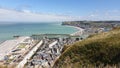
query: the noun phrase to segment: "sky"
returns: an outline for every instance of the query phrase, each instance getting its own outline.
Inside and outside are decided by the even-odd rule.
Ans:
[[[8,21],[15,22],[42,22],[59,21],[65,21],[82,20],[119,20],[120,18],[120,0],[0,0],[0,21],[5,21],[10,22]]]

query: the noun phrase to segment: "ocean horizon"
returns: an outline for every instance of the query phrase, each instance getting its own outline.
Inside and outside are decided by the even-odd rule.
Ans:
[[[0,42],[14,38],[12,37],[16,35],[25,36],[31,36],[33,34],[71,34],[79,30],[77,29],[72,27],[61,25],[63,23],[59,22],[47,23],[42,22],[44,23],[40,22],[42,23],[26,23],[18,24],[20,23],[16,24],[8,24],[0,25]]]

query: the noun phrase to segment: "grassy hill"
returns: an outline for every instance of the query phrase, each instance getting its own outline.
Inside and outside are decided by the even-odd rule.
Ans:
[[[90,37],[85,40],[78,42],[66,48],[66,49],[62,54],[59,59],[55,62],[54,68],[80,68],[80,67],[82,68],[82,66],[88,66],[90,68],[90,67],[92,68],[94,66],[104,66],[104,67],[108,66],[112,66],[116,65],[120,63],[120,28],[116,28],[108,32],[103,33],[90,36]]]

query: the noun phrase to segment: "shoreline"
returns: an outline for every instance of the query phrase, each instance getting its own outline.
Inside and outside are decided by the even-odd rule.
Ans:
[[[77,36],[83,35],[82,34],[84,30],[84,29],[81,28],[76,26],[66,25],[65,26],[74,28],[78,30],[78,31],[75,32],[69,35],[73,36],[76,35],[74,36],[78,35]]]
[[[68,25],[64,25],[64,26],[71,27],[77,29],[77,31],[73,33],[68,34],[72,36],[77,35],[81,35],[83,30],[85,29],[80,28],[80,27]],[[8,40],[12,40],[10,39],[5,39],[7,40],[0,41],[0,45],[1,44]],[[61,26],[63,26],[62,24]],[[13,39],[14,39],[14,38],[13,37]]]
[[[81,34],[81,33],[84,29],[81,28],[76,26],[66,25],[60,25],[62,26],[71,27],[77,29],[77,31],[72,33],[69,33],[69,35],[73,36],[77,34],[77,35],[80,34]],[[10,39],[5,39],[7,40],[3,40],[1,41],[0,39],[0,44],[1,44],[8,40],[12,40]]]

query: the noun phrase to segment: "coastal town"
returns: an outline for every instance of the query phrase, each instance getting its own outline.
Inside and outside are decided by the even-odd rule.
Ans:
[[[46,67],[49,68],[53,66],[55,61],[57,60],[55,59],[58,59],[61,54],[62,50],[65,44],[66,45],[73,44],[75,42],[83,39],[81,35],[83,33],[79,31],[83,31],[83,30],[78,29],[80,30],[77,32],[70,35],[68,34],[43,34],[28,36],[14,36],[14,39],[10,40],[7,40],[0,44],[0,63],[1,65],[5,65],[18,68],[24,68],[22,67],[29,68],[35,67],[38,68],[42,68]]]
[[[8,40],[4,42],[0,45],[1,46],[0,49],[1,49],[0,51],[1,55],[0,57],[1,63],[0,61],[1,65],[3,62],[5,65],[9,65],[16,66],[18,68],[23,68],[25,66],[29,68],[30,66],[30,68],[34,66],[37,66],[42,68],[45,67],[52,67],[52,64],[53,66],[55,60],[60,56],[63,48],[65,44],[71,44],[75,42],[76,41],[78,41],[82,38],[78,36],[73,36],[65,34],[52,34],[54,35],[50,34],[46,35],[42,34],[44,35],[34,35],[30,37],[18,37],[13,40]],[[1,50],[4,48],[6,48],[5,50]]]
[[[18,68],[25,68],[23,67],[28,68],[51,68],[54,64],[54,63],[60,56],[64,47],[64,45],[69,45],[74,43],[78,41],[80,41],[86,38],[91,34],[103,32],[105,32],[112,29],[113,28],[115,28],[113,27],[119,24],[114,24],[114,26],[107,28],[102,27],[104,26],[100,27],[90,27],[90,25],[72,25],[74,24],[70,25],[70,23],[69,26],[71,26],[78,29],[78,31],[72,34],[34,34],[31,36],[14,36],[14,39],[10,40],[7,40],[0,44],[0,64],[3,65],[11,66],[12,68],[12,66]],[[68,24],[63,23],[64,25],[68,25]]]

